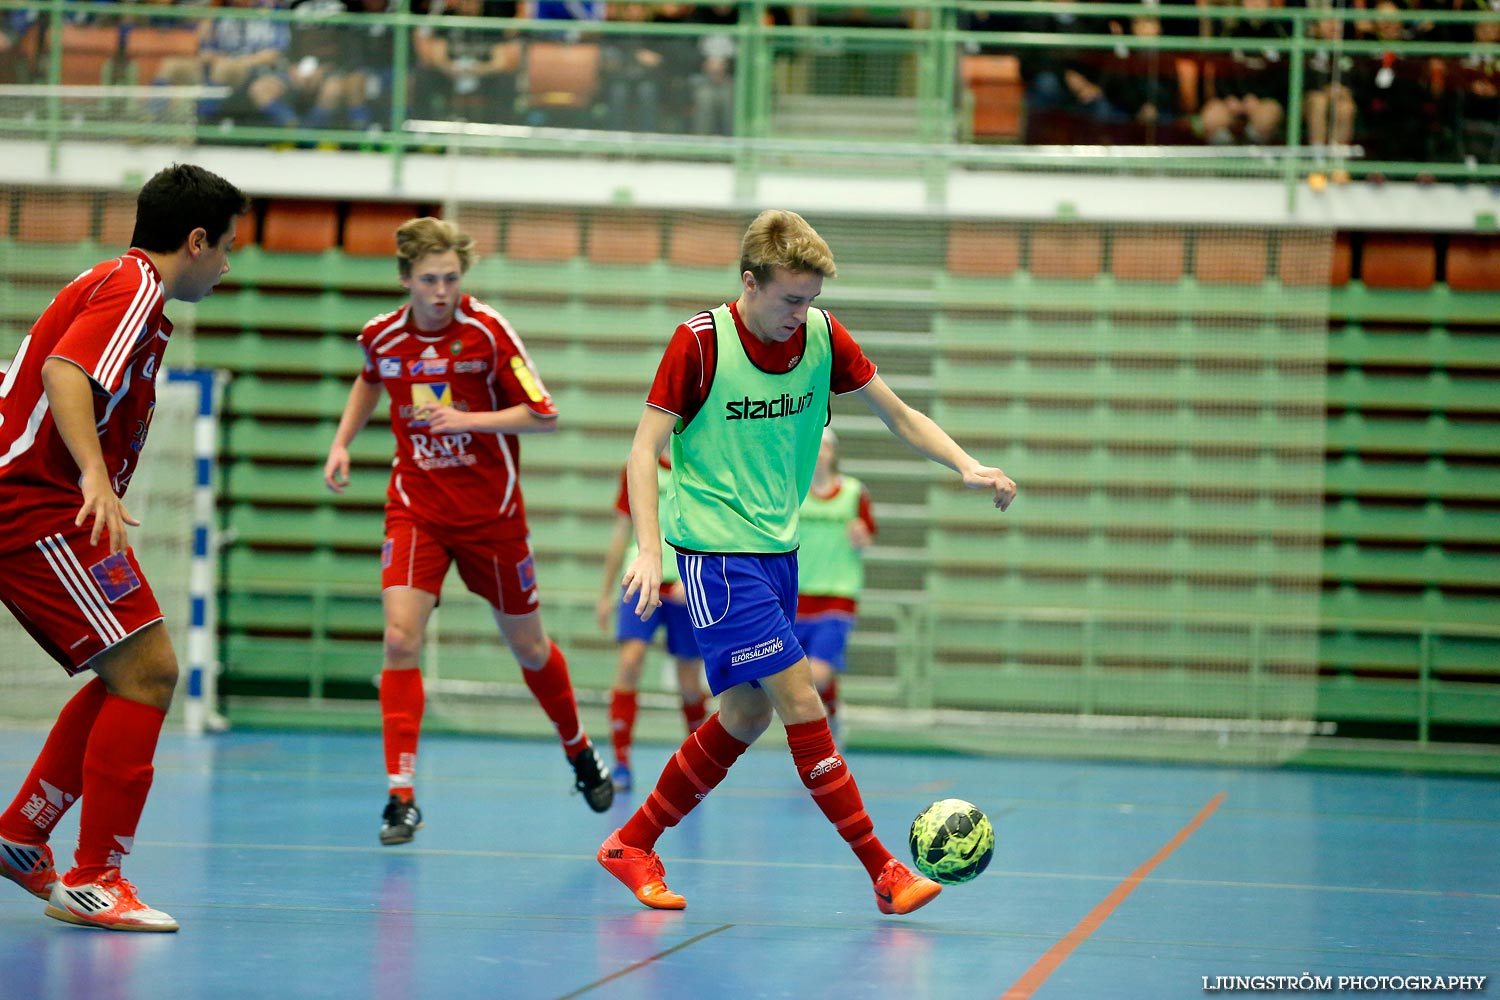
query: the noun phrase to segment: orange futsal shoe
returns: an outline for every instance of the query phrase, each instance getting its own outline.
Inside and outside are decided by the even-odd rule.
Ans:
[[[623,845],[617,828],[602,844],[597,856],[600,864],[633,892],[638,900],[648,907],[658,909],[681,910],[686,908],[686,898],[669,890],[664,883],[664,867],[657,853]]]
[[[64,879],[59,879],[54,886],[45,912],[47,916],[72,924],[109,930],[144,932],[176,932],[180,926],[170,915],[149,907],[138,898],[135,887],[121,875],[118,869],[111,869],[99,880],[70,887]]]
[[[893,857],[884,867],[873,884],[878,908],[883,914],[906,914],[924,906],[938,895],[942,888],[940,884],[917,874]]]
[[[16,883],[38,898],[46,901],[50,898],[52,887],[58,879],[50,849],[46,844],[34,845],[0,839],[0,874]]]

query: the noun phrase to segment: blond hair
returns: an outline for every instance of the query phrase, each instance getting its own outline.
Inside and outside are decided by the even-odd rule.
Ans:
[[[397,256],[400,273],[403,278],[409,278],[416,262],[429,255],[451,251],[457,254],[462,272],[466,273],[471,266],[473,255],[473,240],[452,223],[432,217],[422,217],[408,220],[399,226],[396,232]]]
[[[836,267],[829,246],[807,221],[796,213],[785,210],[767,210],[759,214],[747,229],[742,240],[740,269],[751,273],[759,284],[770,281],[776,268],[797,272],[815,272],[826,278],[836,277]]]

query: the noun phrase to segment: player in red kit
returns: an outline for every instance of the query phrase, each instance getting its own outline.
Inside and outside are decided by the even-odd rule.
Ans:
[[[91,669],[94,675],[63,708],[17,797],[0,816],[0,873],[47,902],[46,915],[69,923],[113,930],[169,932],[179,929],[174,918],[143,903],[119,869],[130,850],[152,781],[155,746],[177,682],[177,661],[156,600],[129,544],[127,526],[139,525],[122,503],[149,431],[163,354],[174,328],[162,313],[167,300],[201,301],[228,271],[236,218],[249,207],[245,195],[221,177],[193,165],[176,165],[158,172],[141,189],[129,252],[87,270],[58,293],[20,345],[0,385],[0,518],[9,528],[0,547],[0,597],[30,635],[72,675]],[[81,800],[78,843],[73,868],[59,878],[47,840],[65,811]]]
[[[606,811],[613,800],[613,786],[580,721],[565,658],[543,629],[521,488],[519,435],[553,432],[558,415],[518,336],[498,312],[461,291],[462,278],[471,264],[472,241],[453,224],[429,217],[403,223],[396,232],[400,280],[411,296],[399,310],[373,318],[359,335],[365,366],[354,382],[324,469],[328,488],[341,493],[349,481],[349,443],[367,422],[385,389],[397,447],[387,497],[381,580],[386,634],[380,691],[388,796],[379,837],[384,845],[409,842],[423,822],[414,795],[415,762],[425,699],[419,659],[426,628],[451,563],[472,592],[489,602],[501,634],[520,663],[526,683],[555,726],[574,771],[575,785],[595,812]]]

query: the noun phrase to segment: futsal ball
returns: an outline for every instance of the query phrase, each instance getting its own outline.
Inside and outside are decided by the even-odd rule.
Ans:
[[[918,814],[911,825],[909,843],[914,863],[921,873],[941,883],[952,884],[968,882],[985,870],[993,855],[994,835],[992,824],[982,811],[968,801],[950,798],[935,802]]]

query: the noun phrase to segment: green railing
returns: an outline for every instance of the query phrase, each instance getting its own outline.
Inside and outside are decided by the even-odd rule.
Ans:
[[[1458,41],[1331,41],[1315,37],[1317,23],[1391,20],[1463,30],[1495,16],[1491,12],[1266,10],[1258,16],[1285,25],[1285,37],[1265,39],[968,30],[963,26],[977,14],[996,16],[1068,14],[1124,22],[1143,11],[1138,4],[1048,2],[1044,0],[920,0],[902,6],[909,27],[861,27],[817,22],[862,7],[856,0],[833,0],[812,7],[741,2],[736,24],[541,21],[517,18],[438,16],[410,13],[408,0],[395,13],[307,16],[291,11],[250,8],[204,8],[61,0],[0,3],[0,14],[36,16],[29,43],[11,51],[12,78],[29,83],[0,104],[0,133],[57,142],[96,138],[144,140],[163,135],[202,143],[329,144],[380,151],[398,161],[410,152],[461,142],[471,147],[521,151],[650,156],[734,162],[747,171],[762,171],[789,157],[833,159],[854,171],[926,171],[958,166],[1271,176],[1293,181],[1331,165],[1355,177],[1377,173],[1396,178],[1430,175],[1436,179],[1500,180],[1500,163],[1359,159],[1357,148],[1307,146],[1301,141],[1306,113],[1306,58],[1322,48],[1357,64],[1390,51],[1456,68],[1466,58],[1500,59],[1500,45]],[[1147,51],[1205,60],[1250,47],[1276,54],[1286,70],[1285,144],[1235,150],[1191,146],[1048,148],[966,141],[971,100],[959,73],[960,62],[975,52],[1072,56]],[[86,22],[121,26],[119,52],[105,63],[103,82],[149,84],[133,74],[127,36],[163,27],[195,25],[204,20],[274,21],[291,25],[294,47],[307,28],[353,37],[377,24],[391,29],[390,79],[377,129],[285,129],[237,121],[153,121],[150,91],[98,92],[59,88],[76,53],[61,26]],[[566,33],[575,45],[693,45],[709,34],[734,40],[733,135],[633,133],[607,128],[603,97],[561,129],[523,89],[509,123],[484,120],[455,125],[421,124],[432,78],[422,77],[413,38],[425,32],[457,29],[515,41],[518,52]],[[1239,7],[1154,7],[1162,20],[1225,23],[1244,15]],[[614,80],[608,66],[598,69],[597,94],[602,96]],[[772,10],[789,12],[790,24],[773,23]],[[666,85],[688,87],[688,78],[662,77]],[[515,77],[525,77],[525,55]]]

